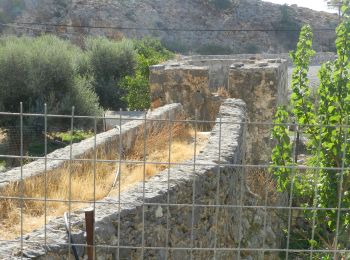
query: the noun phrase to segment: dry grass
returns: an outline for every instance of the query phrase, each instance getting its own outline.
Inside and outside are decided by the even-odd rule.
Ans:
[[[260,199],[264,201],[267,197],[269,201],[269,203],[274,204],[275,204],[278,198],[278,194],[275,181],[271,173],[269,173],[267,169],[249,169],[251,170],[247,170],[246,175],[247,185],[250,190],[251,191],[260,197]]]
[[[229,98],[230,96],[229,92],[228,91],[225,87],[221,86],[223,87],[219,87],[217,93],[218,96],[225,98]]]
[[[6,134],[0,127],[0,143],[6,138]]]
[[[46,178],[47,188],[45,191],[45,176],[39,176],[25,180],[22,188],[19,183],[11,185],[0,193],[0,195],[14,197],[20,196],[22,189],[26,198],[46,198],[56,200],[74,200],[86,202],[87,203],[47,202],[46,207],[47,220],[57,216],[61,216],[70,207],[72,211],[87,206],[88,202],[101,199],[109,194],[115,176],[116,164],[112,163],[100,162],[96,163],[96,175],[94,175],[94,162],[77,162],[71,163],[67,162],[63,168],[48,173]],[[169,160],[169,126],[154,128],[147,132],[146,148],[146,161],[164,162],[164,165],[158,165],[146,164],[145,173],[146,179],[165,169]],[[15,199],[0,199],[0,239],[12,239],[20,235],[21,202]],[[172,136],[171,162],[180,162],[191,158],[194,152],[193,145],[193,131],[187,126],[174,123],[171,128]],[[44,223],[45,205],[43,201],[33,201],[25,200],[23,204],[23,232],[27,233],[43,225]],[[121,171],[121,190],[125,190],[129,188],[134,184],[144,180],[144,168],[143,164],[137,165],[127,165],[123,164]],[[142,128],[135,141],[133,148],[125,154],[126,160],[143,160],[144,137]],[[108,153],[110,154],[104,154],[104,149],[98,152],[98,158],[111,159],[119,158],[115,150]],[[206,137],[199,138],[198,151],[205,145]]]
[[[172,138],[171,143],[171,152],[169,155],[169,143],[170,129],[168,125],[160,129],[153,129],[145,134],[147,135],[146,143],[146,161],[151,162],[160,162],[165,164],[147,164],[144,167],[144,163],[133,165],[122,165],[121,174],[121,191],[124,191],[134,184],[149,178],[166,169],[169,162],[174,163],[184,161],[193,157],[194,153],[194,130],[189,127],[184,127],[182,123],[174,123],[171,128],[171,134]],[[139,134],[135,141],[134,148],[125,156],[129,159],[137,161],[141,161],[144,160],[143,152],[144,144],[144,134]],[[203,149],[208,137],[198,132],[197,141],[197,153]],[[116,189],[112,195],[116,193]]]

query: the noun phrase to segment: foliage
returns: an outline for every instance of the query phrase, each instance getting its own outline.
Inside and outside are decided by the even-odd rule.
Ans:
[[[89,130],[74,130],[72,135],[70,131],[56,132],[51,132],[47,134],[47,153],[50,153],[57,149],[63,148],[70,144],[70,139],[74,144],[88,138],[94,136],[93,132]],[[45,144],[42,136],[38,137],[33,136],[28,146],[26,153],[30,156],[45,156]]]
[[[127,91],[127,93],[123,98],[127,103],[129,108],[133,110],[142,110],[150,107],[150,94],[148,78],[141,74],[141,71],[137,71],[135,75],[133,76],[126,76],[123,81],[122,83],[124,87]]]
[[[307,75],[310,59],[314,53],[312,49],[312,34],[310,26],[306,26],[302,29],[296,51],[290,54],[295,66],[293,73],[291,102],[293,108],[291,112],[299,126],[299,131],[304,131],[309,140],[308,148],[311,158],[307,163],[311,166],[322,167],[318,170],[310,172],[307,181],[302,177],[300,181],[295,181],[295,200],[303,202],[299,206],[323,208],[350,208],[350,175],[348,169],[350,165],[350,148],[348,143],[350,138],[350,129],[348,128],[350,111],[350,79],[349,75],[350,63],[350,0],[344,0],[342,10],[344,18],[336,30],[337,39],[336,43],[338,58],[334,61],[328,62],[322,66],[319,75],[321,83],[318,90],[319,100],[318,106],[314,106],[310,101],[310,90]],[[350,213],[337,210],[327,210],[311,211],[304,211],[304,216],[310,225],[314,220],[315,225],[309,228],[315,236],[307,238],[310,248],[349,249],[348,238],[350,231]],[[273,135],[277,140],[277,144],[272,155],[272,166],[278,165],[283,167],[289,165],[291,160],[290,148],[291,144],[287,137],[287,128],[282,126],[275,126]],[[289,191],[289,187],[293,177],[288,176],[288,172],[271,168],[278,181],[280,191]],[[276,116],[279,122],[286,120],[287,112],[278,110]],[[284,147],[288,148],[288,154],[284,154]]]
[[[6,162],[4,160],[0,160],[0,172],[4,170],[5,168],[6,170]]]
[[[162,45],[160,41],[150,38],[145,38],[141,40],[134,41],[134,45],[137,53],[137,67],[135,75],[131,76],[129,75],[125,77],[121,83],[122,88],[126,91],[126,95],[122,99],[127,102],[129,108],[135,110],[139,110],[149,108],[150,104],[149,76],[149,67],[153,65],[158,64],[173,57],[173,53],[169,51]]]
[[[53,36],[44,36],[36,38],[21,37],[21,38],[12,37],[0,39],[0,111],[16,112],[20,111],[20,102],[23,102],[23,111],[33,113],[43,113],[45,102],[47,105],[47,111],[51,114],[71,114],[72,107],[75,106],[75,115],[101,115],[102,111],[99,106],[98,98],[94,92],[93,87],[89,78],[79,76],[77,72],[78,60],[83,51],[66,41],[61,40]],[[23,138],[25,149],[28,143],[32,143],[42,131],[44,126],[44,120],[40,117],[23,117],[23,125],[25,129],[31,129],[31,131],[24,131]],[[10,147],[16,148],[19,144],[17,141],[19,137],[17,131],[11,131],[14,127],[18,127],[20,123],[20,118],[2,117],[0,120],[0,126],[5,129]],[[49,118],[48,123],[52,127],[69,127],[69,118]],[[85,127],[85,122],[75,120],[75,127]]]
[[[90,137],[94,136],[94,133],[90,131],[75,130],[72,135],[71,132],[58,132],[54,133],[51,135],[54,139],[58,139],[63,142],[67,144],[69,144],[72,139],[73,144],[74,143],[79,142]]]
[[[105,38],[101,37],[99,38],[88,38],[85,43],[86,53],[86,57],[81,59],[80,68],[80,73],[83,75],[92,77],[94,89],[99,98],[101,106],[106,109],[112,109],[117,110],[126,106],[121,98],[124,94],[124,90],[118,86],[121,79],[128,75],[132,75],[134,73],[136,65],[136,53],[133,44],[130,40],[124,40],[117,42],[112,41]]]
[[[272,137],[276,140],[276,145],[273,149],[272,154],[272,162],[270,170],[275,176],[277,180],[277,187],[280,192],[290,189],[290,178],[292,162],[292,145],[289,136],[289,132],[287,126],[289,115],[285,108],[279,107],[276,112],[274,122],[274,127],[272,131]]]
[[[148,37],[146,37],[141,40],[138,40],[134,41],[134,45],[136,50],[138,54],[143,56],[147,59],[161,60],[165,60],[173,58],[173,53],[164,47],[160,41],[156,39]]]
[[[18,38],[14,37],[4,38],[0,41],[0,76],[2,80],[0,82],[0,109],[3,111],[19,112],[19,103],[23,102],[24,109],[33,113],[42,113],[44,103],[47,103],[48,111],[56,114],[69,113],[73,105],[75,106],[76,114],[82,114],[97,115],[101,113],[98,103],[98,98],[94,93],[89,79],[78,76],[76,72],[77,60],[82,51],[73,45],[54,36],[42,36],[44,37],[32,38],[24,37]]]
[[[316,54],[312,49],[312,40],[313,34],[310,26],[304,26],[301,31],[299,41],[297,45],[297,49],[295,52],[291,52],[290,56],[295,66],[293,70],[292,77],[292,86],[291,103],[293,107],[292,111],[296,119],[296,122],[301,125],[308,124],[314,124],[316,123],[314,118],[315,116],[313,112],[313,106],[310,100],[310,94],[309,81],[307,76],[308,74],[310,59]]]

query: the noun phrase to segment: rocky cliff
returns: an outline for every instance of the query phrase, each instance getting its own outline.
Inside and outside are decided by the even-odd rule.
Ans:
[[[159,38],[170,48],[181,52],[194,51],[205,54],[247,53],[266,52],[275,53],[288,51],[294,47],[300,26],[307,23],[316,29],[334,29],[338,22],[338,17],[334,14],[319,12],[295,6],[283,6],[257,0],[97,0],[24,0],[25,8],[14,20],[17,27],[7,28],[6,32],[10,33],[36,35],[45,32],[51,32],[78,42],[87,35],[104,35],[112,38],[129,37],[141,37],[147,35]],[[334,50],[334,30],[315,31],[315,50],[320,51]],[[53,24],[70,25],[70,27],[64,26],[52,26]],[[144,28],[143,30],[134,28]]]

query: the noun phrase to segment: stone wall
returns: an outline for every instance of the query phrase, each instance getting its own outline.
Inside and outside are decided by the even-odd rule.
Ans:
[[[27,164],[23,166],[23,172],[21,172],[21,167],[14,168],[8,171],[1,173],[0,178],[0,190],[11,183],[16,183],[20,181],[22,174],[24,179],[36,176],[43,175],[45,172],[45,159],[39,159]],[[108,154],[113,154],[117,155],[119,144],[119,140],[120,136],[119,129],[114,128],[106,132],[97,135],[96,138],[97,159],[106,159],[101,156]],[[161,127],[164,123],[151,120],[164,119],[168,119],[169,115],[173,118],[183,115],[183,110],[181,104],[170,104],[156,109],[147,113],[147,130],[158,125]],[[50,174],[66,166],[65,164],[69,161],[70,155],[70,146],[66,146],[47,155],[46,172]],[[136,136],[144,125],[144,119],[126,122],[122,127],[121,132],[121,138],[123,150],[126,151],[132,147]],[[95,155],[94,149],[95,141],[95,137],[92,137],[72,145],[72,159],[78,159],[82,158],[89,159],[93,159]],[[112,160],[116,158],[108,158]]]
[[[216,114],[217,108],[223,99],[211,93],[217,91],[222,87],[228,91],[228,95],[232,98],[238,98],[244,100],[247,104],[249,121],[253,123],[272,123],[273,117],[277,107],[280,104],[287,104],[288,98],[288,72],[287,61],[282,59],[263,59],[255,57],[248,59],[232,59],[233,56],[191,56],[152,67],[150,75],[151,96],[154,107],[168,103],[174,102],[178,102],[182,104],[187,114],[193,117],[195,108],[200,108],[200,119],[208,120],[212,120]],[[249,125],[247,156],[249,163],[269,163],[271,147],[270,143],[271,125],[257,124],[255,125]],[[200,105],[197,101],[199,95],[200,99]]]
[[[230,67],[229,74],[229,91],[230,97],[239,98],[245,101],[247,105],[248,116],[250,123],[248,129],[248,134],[249,144],[247,148],[247,153],[249,157],[249,162],[256,164],[269,164],[271,153],[271,145],[270,141],[271,137],[271,123],[277,108],[279,105],[288,103],[288,83],[287,63],[282,59],[273,60],[250,60],[250,63],[235,64]]]
[[[229,69],[233,62],[238,61],[233,59],[228,58],[226,59],[215,58],[205,57],[207,58],[196,60],[197,59],[191,60],[191,58],[188,62],[188,63],[195,66],[205,66],[208,68],[209,72],[209,87],[210,91],[214,92],[218,90],[219,88],[223,88],[227,89],[228,87],[228,79]]]
[[[122,125],[128,122],[139,119],[144,119],[145,113],[144,111],[106,111],[104,115],[105,119],[104,120],[104,126],[106,130],[109,130],[115,127],[120,125],[120,119]]]
[[[119,259],[140,259],[143,252],[143,259],[190,259],[190,248],[193,247],[193,259],[238,259],[238,253],[244,259],[278,259],[276,255],[270,254],[267,249],[279,248],[282,227],[274,211],[258,207],[259,199],[246,188],[244,165],[246,106],[242,100],[227,99],[220,109],[223,123],[220,127],[218,118],[206,147],[195,160],[196,168],[192,159],[187,164],[174,167],[170,171],[166,170],[148,180],[144,185],[140,183],[122,193],[120,197],[110,197],[96,203],[95,242],[97,259],[116,259],[118,240],[120,246]],[[36,259],[65,259],[68,254],[67,238],[62,218],[56,218],[47,224],[47,244],[44,246],[44,229],[38,230],[26,236],[23,253],[25,258]],[[71,220],[74,241],[80,244],[85,244],[83,214],[74,213]],[[0,257],[15,259],[20,255],[19,242],[15,243],[0,243]],[[77,251],[81,257],[86,257],[84,246],[80,246]],[[144,251],[142,251],[142,237],[144,237]],[[247,248],[262,249],[252,251],[246,250]],[[118,227],[120,232],[118,237]]]
[[[197,110],[199,120],[215,120],[219,107],[221,103],[220,98],[213,96],[209,88],[210,77],[208,67],[196,66],[180,63],[175,61],[162,65],[158,65],[150,67],[150,82],[152,106],[154,108],[172,103],[180,103],[182,104],[187,115],[194,118]],[[208,129],[210,127],[204,127],[205,123],[203,127]]]
[[[196,63],[200,62],[204,60],[225,60],[250,59],[251,57],[255,57],[255,59],[282,59],[287,60],[288,64],[288,66],[293,66],[292,61],[290,57],[289,58],[289,53],[261,53],[257,54],[244,54],[222,55],[196,55],[192,56],[184,57],[184,59],[188,60],[192,63]],[[318,66],[328,61],[332,61],[336,59],[336,53],[330,52],[318,52],[311,58],[310,65],[311,66]]]

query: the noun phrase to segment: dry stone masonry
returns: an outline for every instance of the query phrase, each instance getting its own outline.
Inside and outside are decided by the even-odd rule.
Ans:
[[[23,166],[23,169],[21,173],[21,167],[14,168],[8,171],[1,173],[0,178],[0,190],[5,187],[10,183],[16,183],[20,182],[22,177],[24,179],[41,175],[44,175],[46,170],[48,174],[54,174],[56,170],[65,167],[71,156],[73,160],[84,159],[93,159],[95,155],[95,137],[92,137],[72,145],[72,155],[70,152],[70,146],[55,150],[55,151],[47,155],[46,169],[45,166],[45,159],[36,160]],[[145,120],[134,118],[134,120],[128,122],[122,126],[120,135],[119,129],[115,128],[97,135],[96,140],[97,159],[108,159],[106,158],[102,158],[102,155],[109,154],[117,154],[117,149],[119,146],[119,138],[121,137],[122,146],[124,151],[130,149],[133,145],[136,136],[144,125]],[[164,124],[158,119],[168,120],[169,116],[174,119],[177,116],[181,115],[183,110],[181,104],[170,104],[149,112],[147,115],[147,130],[158,125],[163,128]],[[115,121],[118,125],[118,121],[114,117],[110,117],[110,121]],[[125,118],[130,120],[129,116]],[[107,158],[111,160],[116,158]]]
[[[227,99],[220,108],[222,126],[217,118],[207,145],[197,158],[195,170],[193,166],[194,160],[189,160],[186,165],[180,165],[160,173],[147,181],[144,186],[140,183],[122,193],[120,197],[108,197],[96,203],[96,221],[95,226],[97,259],[116,259],[118,240],[120,246],[119,259],[140,259],[142,252],[142,234],[144,234],[144,259],[190,259],[191,247],[194,259],[239,259],[263,259],[263,252],[244,250],[247,248],[264,249],[279,249],[281,227],[280,222],[273,211],[267,211],[262,207],[255,207],[259,203],[257,197],[246,188],[244,166],[246,105],[243,101],[235,99]],[[0,243],[0,257],[16,259],[23,253],[25,259],[65,259],[68,253],[67,238],[62,217],[48,222],[47,229],[47,245],[44,244],[44,229],[35,231],[25,237],[23,252],[20,251],[20,242]],[[85,228],[83,214],[77,213],[71,215],[71,222],[75,243],[85,244],[84,232]],[[78,246],[78,254],[82,257],[86,257],[86,250],[84,246]],[[277,259],[269,250],[264,250],[266,259]]]
[[[208,67],[203,67],[171,62],[167,63],[169,64],[152,66],[151,68],[150,79],[152,102],[152,107],[155,108],[172,103],[180,103],[182,104],[187,115],[194,118],[197,110],[197,119],[202,120],[214,120],[217,114],[220,103],[220,98],[213,96],[208,88],[210,79]]]
[[[236,56],[194,56],[190,57],[186,57],[151,67],[150,78],[152,106],[155,108],[173,102],[178,102],[182,104],[186,113],[193,117],[196,108],[199,112],[199,119],[213,120],[223,99],[211,93],[225,89],[230,97],[242,99],[247,104],[248,118],[251,123],[248,128],[248,139],[247,156],[249,163],[267,163],[270,152],[270,125],[253,123],[271,123],[277,106],[283,104],[287,104],[288,94],[288,78],[287,61],[282,59],[262,59],[258,57],[253,57],[249,59],[236,59]]]
[[[250,157],[248,162],[255,163],[268,163],[270,156],[270,147],[271,125],[269,125],[273,118],[278,105],[287,104],[288,96],[288,86],[287,63],[283,60],[279,59],[259,60],[252,59],[242,63],[235,63],[229,67],[229,83],[228,90],[231,97],[243,99],[247,105],[248,117],[250,121],[248,133],[249,145],[247,148],[247,153]]]
[[[153,111],[147,114],[148,119],[168,119],[169,115],[173,118],[184,114],[193,118],[197,110],[199,119],[212,120],[214,125],[207,145],[197,157],[173,168],[164,171],[149,179],[145,184],[140,183],[121,193],[121,197],[107,197],[95,203],[96,227],[96,253],[99,259],[116,259],[119,251],[119,259],[139,259],[143,253],[144,259],[189,259],[192,251],[194,259],[239,259],[279,259],[272,249],[279,249],[282,235],[281,212],[273,208],[256,207],[263,204],[260,197],[250,192],[246,180],[247,172],[244,166],[248,163],[266,162],[270,149],[270,125],[250,124],[256,122],[271,122],[276,106],[285,103],[287,96],[287,61],[279,59],[235,59],[228,57],[224,59],[198,56],[194,59],[186,58],[151,67],[150,80]],[[17,259],[23,254],[25,259],[64,259],[70,253],[63,218],[54,218],[46,225],[47,243],[44,243],[45,227],[24,236],[23,243],[24,247],[22,252],[19,240],[0,244],[0,259]],[[124,123],[121,136],[116,128],[96,136],[96,148],[103,151],[117,148],[120,139],[125,150],[132,147],[135,137],[143,126],[143,119]],[[86,257],[84,215],[78,211],[70,215],[74,241],[79,244],[78,252],[81,257]],[[94,137],[73,145],[72,158],[94,158]],[[49,172],[64,166],[64,161],[55,159],[70,158],[70,147],[54,151],[49,157],[47,168]],[[23,167],[24,178],[43,174],[44,160],[38,160]],[[2,174],[0,188],[11,182],[19,182],[20,168]],[[231,98],[224,98],[212,93],[223,87]],[[249,248],[262,249],[250,251]],[[168,104],[176,102],[183,104]]]

